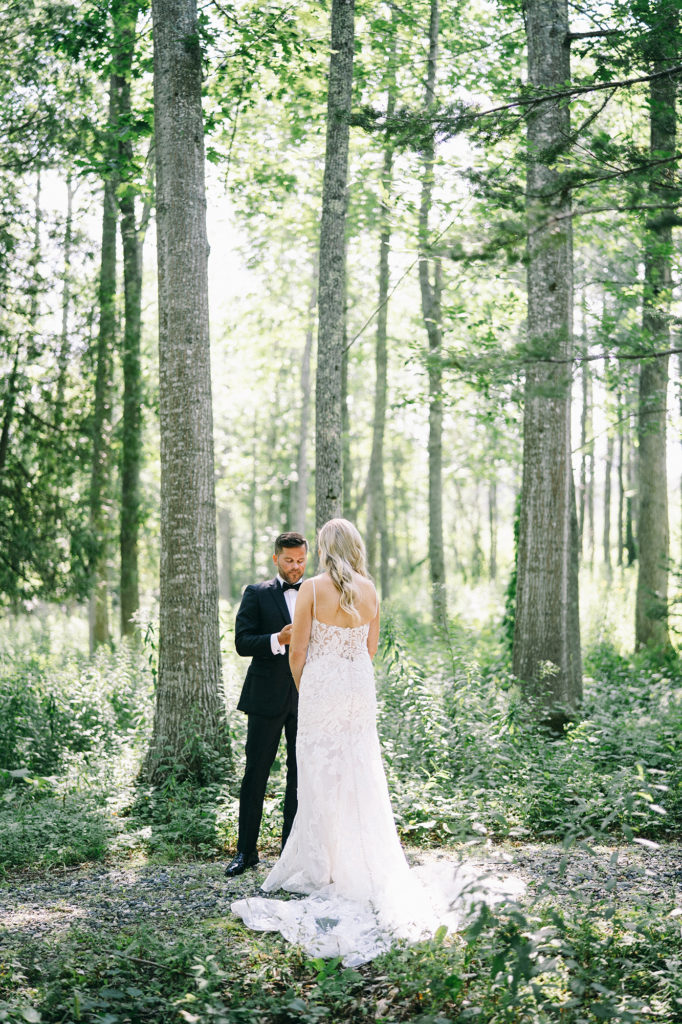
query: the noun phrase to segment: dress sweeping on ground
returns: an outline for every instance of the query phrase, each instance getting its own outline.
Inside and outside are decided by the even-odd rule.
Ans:
[[[297,741],[298,809],[285,849],[262,885],[263,892],[282,890],[306,895],[305,899],[281,900],[256,896],[234,902],[231,909],[253,930],[278,931],[288,940],[302,945],[311,956],[342,957],[347,966],[362,964],[388,949],[399,938],[416,941],[431,936],[440,925],[458,929],[477,901],[493,902],[512,888],[462,867],[444,866],[427,882],[408,865],[395,828],[376,726],[376,698],[373,668],[367,647],[369,623],[355,627],[334,626],[317,620],[315,606],[306,663],[301,678]]]

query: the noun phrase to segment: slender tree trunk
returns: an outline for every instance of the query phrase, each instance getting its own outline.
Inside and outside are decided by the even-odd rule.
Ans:
[[[434,179],[435,141],[432,133],[427,132],[423,149],[423,169],[419,221],[419,276],[423,317],[428,339],[428,381],[429,421],[428,454],[429,500],[429,558],[433,621],[437,629],[447,629],[447,605],[442,503],[442,440],[443,418],[441,352],[442,344],[441,317],[442,268],[440,256],[430,257],[429,223]],[[439,16],[438,0],[430,0],[429,46],[425,100],[426,116],[430,116],[435,104],[435,90],[438,50]],[[433,282],[430,278],[433,267]]]
[[[643,360],[640,369],[638,419],[638,574],[636,604],[636,646],[664,650],[670,646],[668,631],[668,582],[669,536],[666,453],[667,386],[669,356]],[[653,349],[665,350],[671,346],[669,321],[671,297],[672,227],[660,220],[650,223],[645,237],[642,330],[645,342]],[[676,124],[676,83],[674,78],[661,77],[650,81],[650,154],[656,160],[675,154]],[[661,39],[662,56],[653,69],[659,71],[668,66],[666,45],[675,39],[677,31],[677,5],[671,0],[663,0],[661,17],[658,22]],[[675,187],[674,165],[666,169],[659,169],[649,188],[652,204],[658,201],[666,208],[670,202],[670,189]],[[666,30],[660,30],[661,20]]]
[[[631,431],[628,435],[627,468],[628,486],[626,496],[625,546],[627,554],[627,567],[632,566],[637,559],[638,554],[637,541],[637,507],[635,498],[637,483],[637,452],[632,443]]]
[[[523,476],[517,561],[517,587],[513,658],[514,671],[541,714],[555,728],[561,728],[568,716],[574,714],[583,693],[578,604],[578,530],[571,461],[570,435],[572,328],[572,243],[569,192],[560,190],[561,171],[557,159],[569,142],[569,106],[556,101],[540,104],[528,119],[527,211],[528,221],[528,332],[531,349],[565,362],[532,364],[526,376],[524,420]],[[570,78],[567,0],[528,0],[525,6],[529,77],[533,88],[551,90],[565,87]]]
[[[389,541],[386,516],[384,449],[387,395],[388,353],[387,343],[388,305],[390,278],[391,214],[390,203],[392,188],[393,158],[394,153],[392,143],[388,139],[384,146],[380,224],[378,307],[375,353],[375,388],[372,445],[367,485],[368,506],[367,515],[367,546],[368,562],[372,573],[380,576],[381,594],[384,601],[389,595]],[[387,95],[387,119],[393,115],[395,108],[395,86],[392,82]]]
[[[309,317],[307,326],[304,350],[301,367],[301,407],[300,430],[297,466],[295,527],[304,537],[306,532],[309,480],[308,455],[308,440],[311,398],[311,363],[314,338],[314,319],[317,306],[317,291],[319,268],[318,255],[316,251],[313,262],[312,283],[308,308]]]
[[[232,566],[233,562],[232,549],[232,521],[229,508],[224,506],[219,509],[218,517],[220,538],[220,596],[226,600],[231,600],[233,595],[233,571]]]
[[[2,425],[0,432],[0,481],[4,473],[8,453],[11,425],[16,399],[18,370],[21,352],[21,348],[18,343],[11,372],[8,379],[4,402]]]
[[[578,521],[580,552],[581,559],[584,559],[585,539],[585,516],[587,489],[587,453],[588,415],[588,364],[584,363],[582,367],[581,380],[581,391],[580,448],[581,457],[580,462],[580,481],[578,491]]]
[[[58,370],[54,419],[55,427],[59,430],[64,418],[64,395],[70,350],[69,323],[71,300],[71,267],[73,236],[73,208],[74,190],[70,173],[67,178],[67,205],[63,243],[64,263],[61,311],[61,327],[60,340],[57,360]]]
[[[328,520],[341,514],[343,509],[342,424],[342,378],[344,354],[345,298],[345,230],[347,199],[348,156],[354,45],[354,0],[332,0],[331,25],[331,50],[328,91],[326,147],[320,238],[319,317],[316,392],[316,524],[318,528]]]
[[[118,183],[111,169],[104,183],[99,294],[99,328],[96,349],[95,397],[92,434],[92,464],[90,484],[89,511],[93,550],[90,566],[91,575],[89,617],[91,654],[100,645],[109,641],[108,591],[107,573],[109,529],[106,502],[110,471],[109,444],[111,417],[111,394],[113,367],[113,354],[116,337],[116,243],[117,221],[116,191]],[[109,85],[109,117],[108,128],[112,138],[116,125],[116,82],[112,74]]]
[[[619,415],[618,442],[618,502],[617,525],[617,565],[621,568],[623,564],[624,538],[625,479],[625,468],[624,461],[625,447],[624,443],[625,427],[623,420],[623,404],[622,397],[619,393],[618,403]]]
[[[497,577],[497,482],[494,478],[489,481],[488,490],[488,513],[489,535],[489,580],[494,581]]]
[[[585,455],[586,463],[586,487],[585,502],[586,510],[585,563],[591,570],[594,566],[595,554],[595,532],[594,523],[595,501],[594,441],[593,406],[593,393],[591,372],[587,372],[586,400],[588,413],[587,424],[587,442]]]
[[[678,399],[680,414],[682,418],[682,355],[678,355],[677,359],[678,371]],[[682,544],[682,475],[680,478],[680,541]],[[682,447],[682,434],[679,438],[680,444]],[[682,551],[680,551],[680,561],[682,561]]]
[[[604,471],[604,499],[603,522],[603,559],[607,576],[610,580],[612,573],[611,546],[611,509],[612,475],[614,448],[614,436],[610,430],[607,436],[607,442]]]
[[[157,192],[157,246],[159,293],[159,332],[161,483],[160,635],[158,680],[153,735],[145,766],[147,777],[156,783],[171,772],[185,774],[198,784],[224,776],[231,766],[229,733],[226,726],[221,669],[208,304],[206,213],[202,103],[202,58],[195,0],[153,0],[155,148]]]
[[[139,608],[138,538],[141,513],[140,472],[142,457],[142,427],[141,318],[143,238],[138,230],[136,219],[135,187],[132,181],[133,150],[131,138],[131,71],[135,45],[138,0],[128,0],[116,9],[115,35],[119,72],[117,76],[119,139],[119,166],[123,181],[119,196],[123,258],[125,320],[122,354],[123,384],[123,414],[121,448],[120,577],[120,622],[122,637],[135,634],[135,616]]]
[[[349,520],[354,518],[354,512],[352,499],[353,481],[353,468],[351,458],[350,418],[348,384],[349,358],[347,347],[347,338],[344,330],[344,344],[341,369],[341,403],[342,425],[342,515]]]

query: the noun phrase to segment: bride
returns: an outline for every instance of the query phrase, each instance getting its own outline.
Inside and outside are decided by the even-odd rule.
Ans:
[[[427,880],[408,866],[395,828],[376,726],[376,701],[372,660],[378,648],[380,613],[376,591],[367,572],[364,544],[356,528],[345,519],[332,519],[321,528],[318,536],[320,575],[302,583],[296,605],[289,656],[292,674],[300,693],[297,742],[298,809],[288,841],[262,886],[264,893],[280,890],[306,895],[304,899],[247,898],[232,903],[232,910],[253,930],[276,930],[314,956],[341,956],[348,967],[360,964],[387,950],[398,938],[417,940],[430,937],[439,926],[458,928],[477,901],[492,902],[514,887],[478,877],[469,869],[450,867]]]

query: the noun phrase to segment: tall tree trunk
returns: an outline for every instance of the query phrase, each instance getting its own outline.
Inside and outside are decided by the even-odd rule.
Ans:
[[[627,461],[627,475],[628,483],[626,497],[625,547],[627,554],[627,567],[632,566],[637,559],[638,554],[637,543],[637,513],[636,492],[638,471],[637,470],[637,451],[632,442],[632,431],[628,431]]]
[[[119,195],[123,261],[125,321],[122,354],[123,384],[123,413],[121,447],[120,576],[120,624],[122,637],[135,634],[135,616],[139,608],[138,539],[141,512],[140,473],[142,457],[141,303],[143,238],[138,230],[136,219],[135,187],[132,181],[133,167],[131,88],[131,73],[136,37],[138,0],[125,0],[115,10],[114,32],[118,70],[117,78],[118,122],[120,126],[118,152],[120,173],[123,179]]]
[[[582,673],[578,611],[577,528],[570,439],[572,328],[572,242],[569,192],[560,191],[560,171],[556,161],[570,141],[569,107],[563,102],[545,102],[535,109],[528,120],[527,191],[528,242],[528,332],[530,349],[566,362],[532,364],[527,373],[525,391],[522,500],[520,510],[513,668],[539,713],[557,729],[575,712],[582,695]],[[529,82],[539,91],[563,89],[570,78],[567,0],[526,0]]]
[[[624,405],[622,397],[619,391],[618,400],[619,419],[618,438],[618,502],[617,525],[617,565],[622,568],[623,562],[623,553],[625,545],[624,532],[625,485],[626,468],[624,463],[625,451],[624,439],[626,426],[623,420],[623,411]]]
[[[64,263],[61,311],[61,327],[60,340],[57,361],[58,373],[56,393],[54,423],[57,430],[62,425],[64,417],[64,396],[70,349],[69,326],[69,320],[71,301],[71,264],[73,240],[73,208],[74,190],[70,173],[67,178],[67,204],[63,244]]]
[[[488,565],[489,575],[489,580],[494,581],[497,577],[497,480],[494,478],[489,481],[488,488],[488,514],[489,536],[489,561]]]
[[[581,559],[584,559],[585,533],[585,517],[587,486],[587,460],[586,456],[587,448],[588,422],[588,390],[587,386],[589,369],[586,362],[582,365],[581,380],[581,398],[580,437],[580,479],[578,489],[578,507],[577,511],[579,536],[580,552]]]
[[[368,507],[367,512],[367,554],[371,572],[380,576],[381,594],[384,601],[389,595],[389,541],[386,517],[384,446],[387,398],[388,353],[387,345],[388,304],[390,280],[391,212],[390,206],[394,152],[392,142],[388,138],[384,145],[381,195],[377,331],[375,346],[375,388],[372,445],[367,484]],[[395,84],[393,80],[388,88],[386,117],[390,119],[395,109]]]
[[[607,443],[604,470],[604,493],[603,516],[603,557],[605,569],[608,578],[610,579],[612,572],[611,547],[611,505],[612,483],[612,473],[614,449],[614,436],[610,429],[607,436]]]
[[[678,357],[678,400],[680,416],[682,417],[682,353]],[[682,539],[682,475],[680,481],[680,504],[681,520],[681,541]],[[682,434],[678,439],[682,447]],[[680,553],[680,559],[682,562],[682,550]]]
[[[351,439],[348,383],[349,361],[349,354],[347,346],[347,336],[344,329],[344,344],[342,356],[341,373],[342,460],[342,513],[345,518],[351,519],[355,516],[352,499],[353,481],[353,468],[351,458]]]
[[[90,651],[109,640],[108,592],[107,574],[109,529],[106,501],[110,473],[109,440],[111,417],[111,393],[113,366],[112,360],[116,336],[116,248],[117,214],[116,195],[117,183],[112,167],[116,164],[112,158],[108,175],[104,182],[99,293],[99,326],[96,349],[95,399],[92,432],[92,462],[89,501],[89,518],[93,547],[93,554],[90,565],[90,602],[89,607]],[[109,109],[108,130],[113,138],[116,126],[116,81],[112,74],[109,85]]]
[[[636,646],[664,650],[670,646],[668,630],[668,582],[669,536],[666,454],[666,438],[668,355],[642,361],[640,369],[638,416],[638,574],[636,604]],[[644,250],[644,282],[642,324],[644,343],[652,349],[666,350],[671,346],[669,321],[671,297],[672,226],[660,217],[647,225]],[[649,85],[650,127],[650,150],[652,161],[672,157],[675,152],[676,126],[676,82],[674,78],[660,77],[652,80]],[[662,51],[652,70],[663,71],[672,55],[666,51],[677,39],[677,6],[674,0],[661,0],[657,30]],[[651,181],[649,188],[652,205],[658,202],[665,208],[670,204],[670,189],[675,187],[675,166],[669,164],[656,170],[656,179]]]
[[[586,388],[585,397],[587,408],[587,433],[585,457],[586,465],[586,491],[585,495],[586,527],[584,540],[585,564],[592,569],[594,564],[595,554],[595,538],[594,519],[595,503],[594,440],[592,376],[588,369],[586,375]]]
[[[301,367],[301,407],[300,430],[297,465],[296,509],[294,518],[295,529],[305,536],[306,531],[309,483],[308,450],[308,440],[311,398],[311,363],[314,338],[314,318],[317,305],[317,292],[319,268],[318,255],[316,251],[313,262],[312,281],[308,310],[308,321]]]
[[[222,690],[216,537],[216,518],[208,305],[206,214],[202,104],[202,58],[195,0],[153,0],[155,148],[157,191],[157,246],[159,293],[159,334],[161,482],[160,630],[158,682],[153,734],[145,766],[147,778],[157,782],[171,771],[185,773],[198,784],[223,776],[232,763]]]
[[[429,557],[433,623],[438,630],[447,629],[447,605],[442,503],[442,430],[443,418],[441,353],[442,343],[441,316],[442,268],[440,256],[429,256],[430,243],[429,224],[434,180],[435,142],[432,131],[427,127],[423,149],[423,170],[419,219],[419,277],[423,318],[428,340],[428,386],[429,420],[428,455],[429,501]],[[435,105],[435,90],[438,50],[439,16],[438,0],[430,0],[429,45],[425,99],[426,118],[431,118]],[[433,267],[433,282],[430,278]]]
[[[220,596],[226,600],[231,600],[233,595],[232,544],[232,521],[229,508],[223,506],[219,509],[218,517],[220,540]],[[250,578],[255,578],[255,574]]]
[[[349,131],[353,70],[354,34],[354,0],[332,0],[331,25],[331,50],[328,91],[326,147],[323,186],[320,245],[318,356],[316,384],[316,524],[318,528],[331,518],[341,515],[343,508],[342,425],[342,382],[345,327],[345,227],[346,219]]]

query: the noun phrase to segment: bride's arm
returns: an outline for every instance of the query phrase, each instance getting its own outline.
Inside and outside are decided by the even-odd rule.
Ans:
[[[312,624],[313,602],[313,589],[311,580],[306,580],[301,587],[296,602],[292,633],[289,648],[289,663],[296,687],[299,689],[301,676],[306,659]]]

